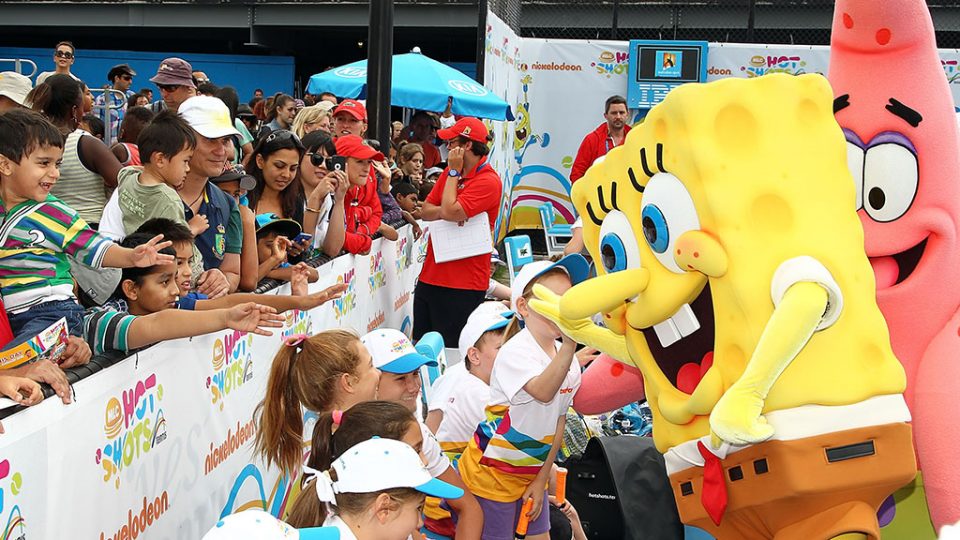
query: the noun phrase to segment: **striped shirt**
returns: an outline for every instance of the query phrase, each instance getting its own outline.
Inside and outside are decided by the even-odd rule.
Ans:
[[[43,302],[75,298],[68,256],[94,268],[101,268],[104,254],[114,243],[90,228],[77,212],[53,196],[49,196],[45,202],[26,201],[8,210],[0,200],[0,290],[7,312],[19,313]]]
[[[94,355],[102,354],[109,351],[129,352],[128,339],[131,325],[137,317],[128,313],[127,301],[120,299],[113,299],[108,301],[102,306],[91,308],[85,312],[83,322],[83,337],[91,348]]]
[[[52,194],[77,211],[82,218],[89,223],[99,223],[107,199],[103,177],[87,168],[80,159],[78,149],[81,138],[85,136],[93,136],[79,129],[67,135],[64,146],[64,151],[60,177],[51,191]]]

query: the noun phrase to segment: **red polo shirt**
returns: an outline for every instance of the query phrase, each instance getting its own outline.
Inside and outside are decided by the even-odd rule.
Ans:
[[[428,245],[427,255],[418,280],[432,285],[455,289],[474,290],[487,290],[491,274],[491,254],[483,254],[468,258],[441,263],[435,262],[432,243]],[[458,190],[457,200],[469,218],[486,211],[492,231],[496,223],[502,190],[501,178],[484,157],[474,169],[463,175]],[[437,206],[441,205],[443,191],[448,178],[448,170],[444,170],[426,201]]]

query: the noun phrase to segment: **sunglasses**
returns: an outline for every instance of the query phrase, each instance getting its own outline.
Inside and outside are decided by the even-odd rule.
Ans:
[[[128,75],[121,75],[121,79],[125,81],[131,81],[133,80],[132,76]]]
[[[325,157],[317,152],[309,154],[311,164],[315,167],[320,167],[322,166],[329,170],[333,168],[331,157]]]
[[[292,140],[297,149],[302,152],[304,149],[302,142],[296,134],[288,130],[281,129],[270,132],[263,141],[262,146],[264,153],[271,153],[266,150],[266,146],[274,143],[280,145],[288,141]]]
[[[177,91],[182,85],[157,85],[159,89],[163,92],[167,92],[169,93]]]
[[[55,53],[55,57],[57,57],[67,59],[72,59],[74,58],[74,54],[73,52],[65,51],[56,51]]]

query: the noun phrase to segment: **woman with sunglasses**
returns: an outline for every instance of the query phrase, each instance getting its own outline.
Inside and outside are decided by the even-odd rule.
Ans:
[[[122,166],[104,142],[79,129],[84,113],[84,96],[82,84],[66,75],[55,74],[51,76],[43,83],[34,88],[28,96],[34,110],[40,112],[59,128],[65,139],[64,151],[60,177],[50,192],[79,213],[81,217],[95,228],[99,223],[107,199],[105,190],[117,187],[117,174]]]
[[[328,133],[321,131],[315,131],[306,135],[303,140],[306,151],[299,170],[299,179],[307,196],[304,215],[304,231],[309,232],[313,231],[313,247],[331,258],[337,256],[343,248],[345,232],[344,203],[349,185],[346,173],[343,169],[333,170],[329,158],[336,156],[336,146]]]

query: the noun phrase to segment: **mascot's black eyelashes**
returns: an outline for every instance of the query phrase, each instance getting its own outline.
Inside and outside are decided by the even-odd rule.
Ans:
[[[655,173],[649,167],[645,147],[640,149],[641,165],[645,174],[649,177],[653,177]],[[663,166],[663,143],[657,143],[656,148],[656,160],[657,172],[666,172]]]
[[[834,114],[850,106],[850,98],[849,94],[845,94],[835,98],[834,102],[833,107]]]
[[[899,117],[905,121],[913,127],[917,127],[922,120],[922,115],[917,111],[893,98],[889,98],[889,104],[885,106],[886,110]]]
[[[645,187],[638,182],[636,176],[632,167],[629,167],[627,171],[630,181],[633,186],[637,192],[641,193],[644,191]]]
[[[612,208],[608,208],[606,205],[602,186],[598,185],[597,188],[598,203],[604,217],[614,209],[619,210],[619,206],[617,202],[617,186],[615,182],[611,184],[610,200]],[[590,202],[588,202],[586,208],[590,218],[596,225],[601,226],[603,218],[596,214]]]

